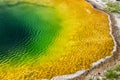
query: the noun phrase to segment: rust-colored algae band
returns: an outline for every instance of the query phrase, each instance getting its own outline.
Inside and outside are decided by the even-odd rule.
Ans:
[[[110,27],[108,17],[109,16],[104,13],[94,9],[91,5],[84,0],[22,0],[24,1],[16,0],[12,0],[10,1],[4,0],[0,4],[0,60],[0,80],[31,80],[50,79],[53,77],[63,75],[71,74],[81,70],[88,69],[92,67],[92,63],[97,61],[102,58],[112,55],[112,53],[111,53],[113,49],[114,43],[112,36],[110,34]],[[6,28],[10,30],[6,31]]]

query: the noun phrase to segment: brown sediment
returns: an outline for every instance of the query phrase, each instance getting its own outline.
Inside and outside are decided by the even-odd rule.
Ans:
[[[84,73],[79,76],[72,79],[68,79],[71,80],[88,80],[91,76],[94,80],[94,77],[99,76],[104,73],[104,71],[108,69],[109,68],[110,68],[119,62],[120,62],[120,47],[119,38],[120,40],[119,30],[117,26],[116,25],[117,22],[116,22],[115,18],[112,13],[107,12],[102,9],[100,9],[100,7],[96,4],[92,2],[87,0],[87,2],[91,3],[95,9],[102,11],[109,15],[110,21],[111,19],[111,25],[110,23],[111,27],[111,31],[113,31],[111,33],[114,38],[114,39],[116,43],[116,51],[113,52],[111,57],[106,59],[106,60],[95,66],[90,69],[85,71]]]

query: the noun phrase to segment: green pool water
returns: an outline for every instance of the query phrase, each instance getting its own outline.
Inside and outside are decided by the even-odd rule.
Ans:
[[[51,7],[35,5],[31,4],[23,3],[19,3],[19,4],[4,6],[0,6],[0,59],[1,63],[3,61],[15,63],[15,64],[20,62],[34,58],[39,55],[43,55],[45,54],[41,53],[48,49],[56,37],[60,30],[60,19],[57,17],[55,9]]]

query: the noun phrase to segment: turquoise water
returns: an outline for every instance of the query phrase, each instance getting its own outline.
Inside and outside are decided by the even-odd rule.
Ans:
[[[30,4],[22,3],[20,4],[8,6],[0,6],[0,60],[3,61],[11,61],[16,64],[16,63],[31,59],[38,55],[43,55],[41,53],[48,49],[52,43],[53,43],[55,38],[60,30],[60,19],[57,17],[55,9],[51,7],[41,6]]]

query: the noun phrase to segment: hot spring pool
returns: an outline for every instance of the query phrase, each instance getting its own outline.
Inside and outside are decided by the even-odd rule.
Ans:
[[[9,1],[8,2],[3,0],[4,1],[0,3],[0,77],[2,77],[2,79],[15,80],[31,80],[47,78],[49,79],[55,76],[70,74],[74,73],[80,70],[87,69],[91,67],[93,62],[94,62],[98,60],[107,56],[110,56],[113,49],[114,43],[111,35],[110,34],[110,27],[108,17],[105,13],[99,11],[94,9],[94,8],[84,0],[69,0],[71,1],[63,0],[43,0],[39,1],[39,0],[34,1],[30,0],[18,1],[17,0]]]

